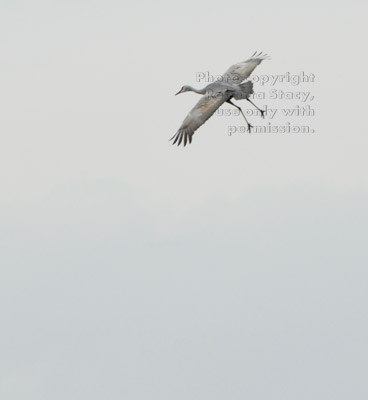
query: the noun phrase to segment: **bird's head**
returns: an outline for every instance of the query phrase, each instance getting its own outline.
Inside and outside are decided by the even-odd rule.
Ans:
[[[189,86],[185,85],[174,95],[177,95],[181,93],[187,92],[188,91],[192,91],[192,88]]]

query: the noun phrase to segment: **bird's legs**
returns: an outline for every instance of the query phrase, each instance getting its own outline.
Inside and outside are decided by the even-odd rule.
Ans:
[[[253,103],[249,98],[245,99],[252,104],[256,109],[260,111],[262,119],[263,118],[264,118],[265,111],[260,109],[260,108]]]
[[[230,98],[228,101],[227,99],[227,103],[231,104],[232,105],[238,109],[241,113],[245,120],[247,124],[248,129],[247,129],[250,134],[251,132],[251,128],[253,127],[247,120],[241,108],[233,103]]]

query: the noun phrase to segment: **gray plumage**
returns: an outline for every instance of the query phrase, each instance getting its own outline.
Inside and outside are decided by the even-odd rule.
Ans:
[[[256,52],[249,60],[233,65],[227,70],[223,76],[223,80],[212,83],[201,89],[196,89],[187,85],[182,87],[177,94],[190,91],[203,95],[184,120],[181,126],[174,136],[170,140],[174,139],[173,144],[181,145],[182,141],[185,147],[187,143],[192,143],[192,137],[195,131],[210,118],[223,103],[228,102],[240,110],[248,125],[248,130],[250,131],[251,126],[248,122],[240,107],[231,102],[232,98],[238,100],[245,99],[249,101],[254,105],[248,98],[253,92],[253,86],[252,82],[240,83],[248,77],[260,62],[267,58],[268,56],[259,54],[255,56]],[[262,116],[264,112],[260,109]]]
[[[232,65],[223,75],[224,81],[230,83],[239,84],[249,77],[254,70],[262,61],[270,58],[268,55],[261,52],[258,55],[256,51],[248,60]]]

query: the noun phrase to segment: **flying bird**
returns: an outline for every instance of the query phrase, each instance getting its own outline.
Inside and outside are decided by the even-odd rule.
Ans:
[[[222,104],[228,103],[236,107],[241,113],[247,124],[248,132],[251,132],[252,125],[247,120],[241,108],[232,102],[231,99],[239,100],[244,99],[248,101],[260,111],[262,117],[264,118],[264,111],[257,107],[249,98],[253,91],[253,84],[249,81],[241,83],[248,78],[256,67],[264,60],[269,58],[268,54],[264,54],[255,52],[248,60],[232,65],[222,76],[222,80],[212,83],[201,89],[196,89],[188,85],[183,86],[176,95],[190,91],[203,95],[199,101],[189,113],[176,133],[170,140],[174,140],[172,144],[177,143],[178,147],[183,142],[184,147],[188,143],[192,143],[192,137],[195,131],[209,119]]]

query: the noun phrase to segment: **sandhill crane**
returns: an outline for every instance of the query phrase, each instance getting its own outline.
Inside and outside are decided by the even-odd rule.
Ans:
[[[261,62],[270,57],[265,54],[255,52],[248,60],[233,65],[222,75],[223,80],[212,83],[201,89],[196,89],[187,85],[183,86],[176,95],[182,93],[190,91],[203,95],[184,120],[181,126],[175,135],[170,140],[174,139],[173,144],[177,143],[178,147],[183,142],[184,146],[192,141],[192,137],[195,131],[210,118],[221,105],[226,102],[234,106],[240,111],[246,122],[250,133],[252,126],[247,120],[241,108],[231,101],[232,97],[237,100],[246,99],[261,112],[261,116],[264,117],[264,111],[258,108],[249,98],[253,91],[253,85],[251,81],[241,83],[250,76],[253,71]]]

